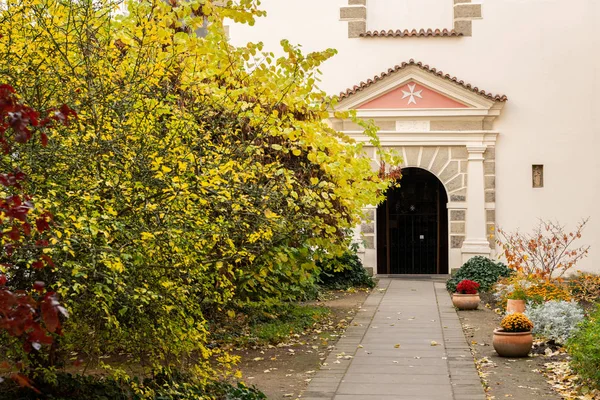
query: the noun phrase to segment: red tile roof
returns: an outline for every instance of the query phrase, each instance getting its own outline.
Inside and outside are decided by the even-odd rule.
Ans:
[[[367,88],[381,80],[409,66],[414,66],[450,81],[462,87],[491,100],[503,102],[507,101],[508,99],[506,95],[497,95],[487,92],[448,74],[445,74],[435,68],[431,68],[427,65],[411,59],[407,62],[404,62],[391,68],[384,72],[366,81],[354,86],[339,94],[339,99],[342,100],[351,96]]]
[[[364,33],[360,34],[360,37],[459,37],[464,35],[454,30],[442,29],[443,30],[437,29],[434,30],[430,29],[421,29],[417,31],[416,29],[410,30],[407,29],[403,30],[392,30],[368,31]]]

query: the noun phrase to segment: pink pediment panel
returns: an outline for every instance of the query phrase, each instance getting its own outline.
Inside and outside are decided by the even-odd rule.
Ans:
[[[464,104],[426,87],[414,81],[410,81],[382,95],[359,106],[358,109],[410,109],[461,108],[469,108]]]

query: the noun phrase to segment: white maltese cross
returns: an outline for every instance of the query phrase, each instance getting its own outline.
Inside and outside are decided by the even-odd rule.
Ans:
[[[415,92],[416,84],[408,84],[408,86],[410,92],[403,90],[402,89],[403,95],[402,99],[409,97],[408,105],[412,104],[411,103],[416,105],[417,103],[415,99],[415,97],[422,99],[422,90],[420,90]]]

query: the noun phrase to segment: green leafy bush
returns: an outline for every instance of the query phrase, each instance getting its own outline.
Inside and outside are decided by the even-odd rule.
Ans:
[[[152,398],[156,400],[195,400],[199,399],[212,400],[262,400],[267,398],[264,394],[254,387],[248,387],[240,383],[234,385],[224,382],[211,382],[205,385],[193,383],[183,375],[167,378],[160,376],[153,380],[145,379],[143,385],[138,385],[136,380],[132,381],[133,384],[113,378],[107,377],[76,375],[65,373],[56,374],[56,380],[52,382],[46,382],[39,379],[32,382],[34,388],[42,394],[37,393],[31,388],[23,387],[10,380],[6,380],[0,384],[0,391],[2,400],[37,400],[41,398],[56,400],[71,400],[75,399],[96,400],[139,400]],[[136,391],[133,386],[138,386]]]
[[[331,289],[341,290],[345,290],[351,287],[364,287],[373,288],[375,285],[373,278],[369,276],[356,252],[357,248],[353,246],[352,248],[341,256],[325,262],[317,263],[321,271],[318,277],[317,282],[320,286]]]
[[[447,290],[455,293],[457,284],[464,279],[472,280],[480,284],[480,291],[487,291],[497,282],[500,277],[508,277],[514,272],[501,262],[495,262],[483,256],[476,256],[467,261],[446,284]]]
[[[567,342],[567,348],[572,358],[572,365],[577,373],[596,387],[600,388],[600,368],[597,367],[600,365],[600,307],[598,307],[595,312],[590,315],[589,318],[585,319],[577,331]]]

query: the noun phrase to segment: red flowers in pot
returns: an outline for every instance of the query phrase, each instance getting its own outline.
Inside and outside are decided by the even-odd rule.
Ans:
[[[456,292],[462,294],[477,294],[480,286],[480,284],[474,281],[469,280],[465,279],[466,280],[463,280],[458,284],[456,288]]]
[[[464,279],[458,284],[456,288],[456,293],[452,294],[452,299],[453,305],[457,308],[461,310],[472,310],[477,309],[480,301],[480,298],[478,294],[478,290],[480,286],[480,284],[474,281]]]

